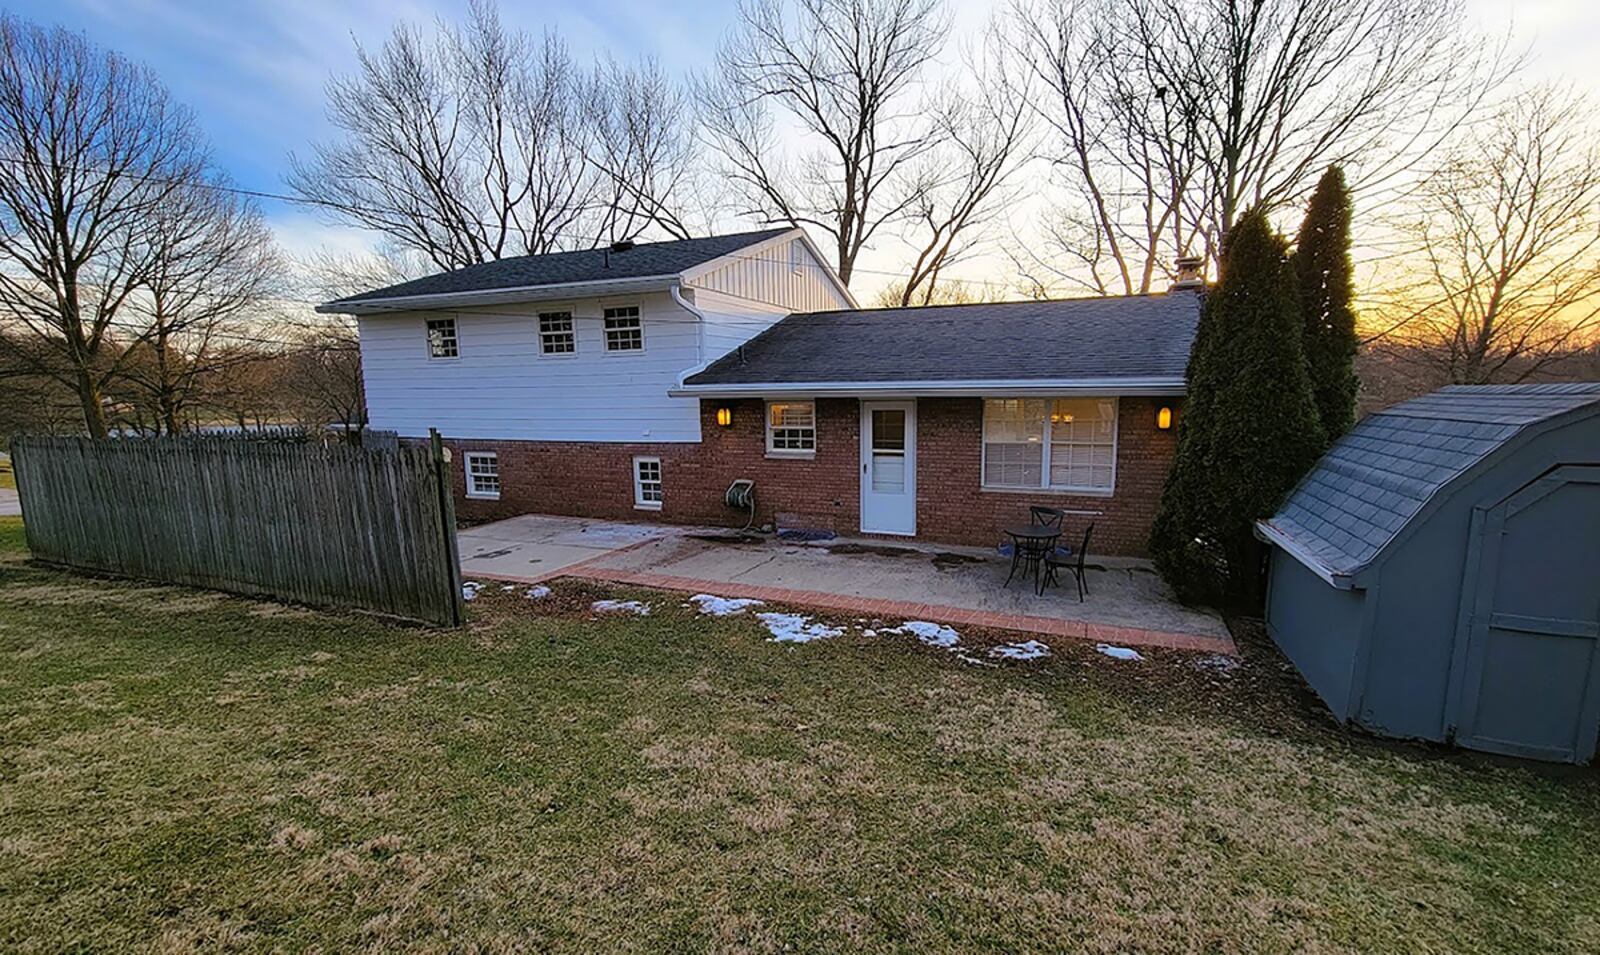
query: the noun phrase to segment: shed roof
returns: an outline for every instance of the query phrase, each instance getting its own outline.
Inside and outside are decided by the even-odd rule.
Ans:
[[[684,393],[726,391],[747,385],[963,382],[1161,382],[1180,389],[1201,309],[1201,296],[1191,291],[1154,295],[801,313],[789,316],[684,382]]]
[[[791,226],[751,232],[640,244],[619,252],[603,248],[502,258],[404,282],[336,300],[318,308],[330,312],[381,302],[449,295],[655,278],[669,278],[735,252],[795,230]]]
[[[1262,537],[1280,546],[1326,579],[1353,577],[1371,565],[1440,492],[1506,446],[1518,434],[1557,417],[1588,409],[1600,414],[1600,382],[1493,386],[1451,386],[1367,416],[1335,444],[1293,491],[1277,515],[1256,525]]]

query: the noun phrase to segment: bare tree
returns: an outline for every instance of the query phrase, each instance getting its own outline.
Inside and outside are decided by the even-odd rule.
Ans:
[[[906,234],[916,253],[901,287],[901,306],[933,303],[942,276],[988,237],[987,233],[994,211],[1012,198],[1008,183],[1028,157],[1032,141],[1033,93],[1027,73],[1012,69],[1011,55],[996,30],[990,30],[985,46],[966,58],[970,89],[951,88],[933,110],[932,145],[920,163],[920,174],[911,187],[913,198]]]
[[[511,255],[536,254],[634,237],[654,222],[672,231],[684,227],[667,195],[687,152],[686,133],[673,124],[684,109],[666,77],[657,68],[583,70],[553,32],[537,40],[505,27],[490,0],[473,0],[465,25],[440,22],[432,35],[402,24],[378,50],[357,47],[357,73],[332,79],[328,88],[328,116],[343,136],[314,146],[310,158],[292,157],[291,187],[334,217],[379,232],[401,250],[418,254],[435,268],[450,269]]]
[[[297,344],[285,354],[281,363],[282,372],[294,383],[294,413],[300,424],[310,427],[334,424],[348,432],[360,432],[366,425],[364,389],[358,338],[353,330],[331,326],[302,336]]]
[[[1153,278],[1179,254],[1203,253],[1213,258],[1221,238],[1245,208],[1276,209],[1299,198],[1330,163],[1350,169],[1356,194],[1394,186],[1477,110],[1510,68],[1495,43],[1469,47],[1459,0],[1046,0],[1046,5],[1022,8],[1022,30],[1053,93],[1046,112],[1062,143],[1054,163],[1073,197],[1054,235],[1098,290],[1149,291]]]
[[[1062,283],[1081,286],[1098,295],[1149,293],[1177,256],[1193,253],[1198,235],[1185,211],[1201,175],[1199,123],[1170,91],[1170,81],[1149,51],[1132,42],[1124,20],[1127,4],[1102,0],[1058,0],[1046,6],[1020,8],[1014,42],[1029,61],[1048,95],[1033,102],[1055,138],[1051,164],[1072,200],[1045,213],[1041,243],[1021,243],[1012,253],[1014,263],[1040,287]]]
[[[1410,225],[1421,276],[1384,302],[1399,340],[1413,346],[1406,352],[1456,383],[1515,382],[1538,376],[1595,342],[1600,332],[1600,136],[1592,121],[1593,103],[1567,91],[1542,87],[1519,97],[1463,140],[1421,189],[1422,211]]]
[[[714,190],[706,180],[698,155],[692,104],[681,88],[652,60],[633,68],[608,60],[596,70],[591,101],[597,132],[589,162],[602,174],[607,192],[602,205],[611,218],[605,232],[617,238],[632,237],[652,223],[673,238],[683,239],[710,231],[704,217],[713,204],[695,202],[693,197]]]
[[[26,338],[43,347],[23,352],[40,356],[37,372],[57,378],[77,395],[86,429],[97,438],[108,434],[101,394],[121,352],[116,333],[120,316],[147,279],[155,244],[150,241],[151,215],[205,175],[206,156],[191,119],[149,71],[90,44],[83,36],[58,29],[46,30],[7,15],[0,17],[0,307]]]
[[[182,189],[149,214],[150,261],[129,315],[143,324],[136,347],[148,350],[148,361],[122,361],[119,376],[148,397],[162,430],[170,434],[181,431],[185,408],[201,390],[204,377],[228,359],[228,352],[219,347],[231,332],[243,332],[273,290],[281,267],[270,231],[258,209],[217,181]]]
[[[703,134],[724,161],[726,176],[742,190],[742,213],[768,221],[813,226],[833,238],[837,274],[848,284],[860,252],[879,230],[918,208],[917,163],[933,143],[934,134],[920,112],[919,82],[944,43],[947,22],[939,0],[748,0],[742,3],[734,33],[718,52],[715,69],[696,84]],[[805,145],[797,150],[783,140],[790,134],[800,137]]]

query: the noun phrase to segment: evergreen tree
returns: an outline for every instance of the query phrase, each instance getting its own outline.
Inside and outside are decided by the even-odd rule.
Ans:
[[[1350,256],[1351,200],[1341,168],[1332,165],[1318,182],[1302,225],[1293,259],[1299,286],[1301,311],[1304,324],[1304,348],[1319,419],[1329,445],[1354,424],[1357,384],[1354,362],[1357,346]]]
[[[1250,212],[1230,232],[1223,253],[1220,282],[1208,294],[1187,372],[1188,394],[1180,417],[1177,454],[1154,526],[1150,548],[1159,570],[1184,601],[1255,607],[1260,601],[1261,547],[1253,538],[1252,522],[1271,513],[1325,448],[1305,361],[1295,277],[1286,245],[1259,212]]]

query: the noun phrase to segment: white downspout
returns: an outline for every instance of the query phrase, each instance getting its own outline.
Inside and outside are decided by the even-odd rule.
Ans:
[[[679,389],[683,387],[686,378],[703,371],[709,364],[705,356],[706,315],[682,296],[682,283],[675,283],[669,288],[669,293],[674,302],[698,319],[696,333],[698,363],[678,375],[677,385]]]

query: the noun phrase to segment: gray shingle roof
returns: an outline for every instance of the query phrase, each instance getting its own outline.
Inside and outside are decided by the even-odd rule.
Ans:
[[[639,244],[625,251],[615,252],[598,249],[513,257],[482,263],[354,295],[329,303],[328,308],[383,299],[558,285],[585,282],[670,276],[790,231],[787,227],[702,238]]]
[[[1190,291],[1162,295],[891,309],[826,311],[791,315],[684,382],[687,386],[771,383],[1026,380],[1100,378],[1183,378],[1200,313],[1201,297]]]
[[[1262,526],[1287,540],[1301,557],[1333,575],[1352,576],[1372,563],[1434,496],[1486,459],[1527,427],[1589,405],[1600,405],[1600,383],[1491,386],[1451,386],[1366,417],[1337,442],[1290,495],[1282,509]]]

